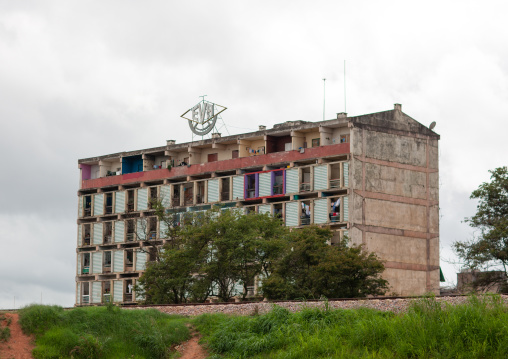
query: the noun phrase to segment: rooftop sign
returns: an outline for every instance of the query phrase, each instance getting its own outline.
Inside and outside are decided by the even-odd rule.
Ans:
[[[188,120],[189,126],[194,134],[203,136],[207,134],[212,131],[216,123],[218,115],[227,109],[226,107],[207,101],[203,100],[185,112],[181,117]]]

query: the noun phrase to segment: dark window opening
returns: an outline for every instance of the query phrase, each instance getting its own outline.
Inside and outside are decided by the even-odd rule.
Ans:
[[[174,190],[174,191],[172,198],[172,202],[171,200],[172,207],[176,207],[180,206],[180,185],[175,185],[177,186],[173,186]]]
[[[150,186],[149,191],[148,208],[151,209],[155,208],[158,198],[158,188],[156,187],[151,187]]]
[[[221,179],[222,185],[220,196],[220,201],[229,201],[230,199],[230,179],[228,176],[227,178],[223,178]]]
[[[126,280],[124,283],[124,302],[132,302],[133,285],[133,281],[131,280]]]
[[[258,175],[256,174],[245,175],[245,198],[254,198],[258,197],[257,190],[257,181]]]
[[[148,220],[148,238],[151,240],[155,240],[157,236],[157,217],[149,217]]]
[[[308,225],[310,224],[311,216],[310,201],[302,201],[301,204],[301,210],[300,221],[300,225]]]
[[[311,191],[311,172],[310,167],[306,167],[301,169],[300,176],[301,174],[300,192],[306,192]]]
[[[91,216],[91,213],[92,199],[90,195],[86,196],[84,196],[83,201],[84,216],[87,217],[87,216]]]
[[[320,138],[315,138],[317,139],[312,139],[312,147],[319,147],[320,145]]]
[[[336,198],[331,198],[331,204],[330,208],[329,217],[330,222],[340,222],[340,214],[341,202],[341,198],[339,197],[334,197]]]
[[[84,253],[82,259],[82,269],[81,273],[84,274],[89,274],[90,272],[90,253]]]
[[[82,244],[85,246],[89,246],[91,243],[91,225],[89,224],[85,224],[84,227],[83,236],[83,240]]]
[[[134,190],[128,190],[127,193],[127,211],[129,212],[134,211],[134,203],[135,205],[134,196]]]
[[[239,157],[239,151],[237,150],[233,150],[232,153],[232,159],[240,158]]]
[[[106,244],[111,243],[112,241],[112,222],[104,222],[103,233],[103,243]]]
[[[112,255],[111,251],[106,251],[102,253],[104,253],[103,266],[103,273],[107,273],[111,272],[112,256]]]
[[[136,229],[135,220],[127,220],[127,229],[126,240],[127,242],[131,242],[135,240],[135,231]]]
[[[112,193],[108,193],[105,195],[106,199],[105,214],[112,214],[113,212],[113,195]]]
[[[272,182],[273,186],[272,191],[272,195],[279,195],[284,194],[284,171],[280,170],[282,171],[274,171],[272,174]]]
[[[212,154],[208,154],[208,162],[213,162],[218,161],[218,153],[210,153]]]

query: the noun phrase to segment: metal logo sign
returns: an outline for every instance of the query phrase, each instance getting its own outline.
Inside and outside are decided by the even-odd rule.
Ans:
[[[207,134],[212,131],[217,121],[217,116],[221,113],[227,109],[226,107],[212,103],[213,102],[205,101],[203,97],[203,100],[193,107],[185,112],[181,117],[188,120],[189,126],[194,134],[203,136]],[[190,111],[190,118],[186,117],[189,113]]]

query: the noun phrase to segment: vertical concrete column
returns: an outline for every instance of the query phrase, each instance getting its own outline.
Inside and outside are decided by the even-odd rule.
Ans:
[[[331,128],[321,126],[319,127],[320,139],[320,144],[321,146],[333,144],[332,143],[333,132]]]
[[[300,132],[296,131],[291,131],[292,146],[292,150],[298,150],[299,148],[304,146],[305,138],[304,134]]]

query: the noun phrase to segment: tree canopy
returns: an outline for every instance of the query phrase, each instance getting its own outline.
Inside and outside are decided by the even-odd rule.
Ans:
[[[226,302],[235,296],[245,299],[255,280],[262,285],[263,296],[272,299],[283,299],[331,297],[361,297],[371,294],[384,294],[388,283],[379,276],[385,268],[381,261],[373,254],[366,253],[361,247],[349,247],[344,240],[337,246],[329,246],[333,233],[328,229],[315,226],[292,230],[284,226],[281,220],[268,214],[244,213],[237,209],[216,209],[190,214],[183,218],[184,225],[180,227],[167,211],[156,211],[160,219],[168,224],[167,243],[159,253],[158,260],[147,263],[147,269],[138,281],[137,292],[145,297],[145,302],[155,304],[193,302],[201,302],[212,296]]]
[[[465,218],[465,222],[469,224],[470,226],[479,230],[479,234],[471,240],[461,241],[454,242],[454,249],[457,254],[465,263],[468,268],[482,270],[488,269],[494,267],[501,267],[507,274],[508,256],[508,171],[507,167],[500,167],[490,171],[491,175],[491,180],[482,184],[471,194],[470,199],[478,199],[477,212],[471,217]],[[497,275],[483,275],[481,280],[476,283],[479,286],[488,286],[502,280],[502,284],[506,285],[506,277]]]

